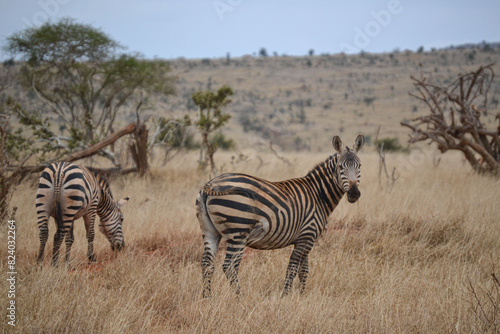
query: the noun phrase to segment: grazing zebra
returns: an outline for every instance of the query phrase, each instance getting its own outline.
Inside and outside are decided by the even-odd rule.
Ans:
[[[90,172],[87,168],[65,162],[57,162],[45,168],[40,177],[36,200],[36,204],[40,241],[40,247],[37,262],[43,262],[44,250],[48,237],[48,221],[51,216],[55,218],[57,229],[54,238],[52,262],[54,266],[58,264],[60,246],[65,237],[66,248],[65,261],[69,263],[71,246],[74,240],[73,229],[74,220],[83,217],[87,234],[88,244],[88,260],[94,263],[95,259],[93,248],[95,215],[100,217],[100,231],[107,237],[113,250],[121,250],[124,246],[124,239],[122,231],[123,216],[120,209],[128,200],[128,197],[114,202],[109,185],[102,175],[95,172]]]
[[[360,196],[359,186],[360,178],[360,161],[357,154],[364,144],[364,137],[360,134],[356,139],[353,149],[344,146],[339,136],[334,136],[332,142],[337,153],[315,167],[304,177],[278,182],[272,182],[244,174],[229,173],[218,176],[207,183],[200,191],[196,201],[197,217],[199,221],[204,241],[204,250],[202,258],[203,296],[208,297],[211,293],[211,281],[214,271],[214,260],[222,236],[227,242],[226,256],[223,265],[223,271],[238,294],[239,288],[237,275],[245,246],[257,249],[276,249],[295,245],[289,261],[284,285],[283,294],[289,293],[293,280],[298,272],[301,291],[304,291],[308,272],[308,255],[317,239],[325,228],[328,216],[332,213],[345,193],[349,202],[354,203]]]

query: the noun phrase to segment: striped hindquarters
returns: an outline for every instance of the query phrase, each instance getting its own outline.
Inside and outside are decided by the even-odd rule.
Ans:
[[[36,202],[37,214],[39,218],[47,217],[51,216],[56,218],[56,223],[59,224],[58,220],[72,220],[77,219],[87,212],[90,205],[96,206],[99,200],[99,186],[93,175],[85,168],[69,163],[62,162],[52,164],[43,171],[40,178]]]

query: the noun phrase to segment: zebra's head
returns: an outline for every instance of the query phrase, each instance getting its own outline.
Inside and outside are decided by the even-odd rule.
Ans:
[[[354,144],[353,149],[343,145],[342,141],[339,136],[334,136],[332,142],[334,148],[338,153],[338,164],[336,169],[337,175],[337,182],[347,194],[347,198],[350,203],[356,202],[359,198],[361,194],[359,190],[360,177],[361,177],[360,169],[361,165],[359,157],[357,155],[358,151],[364,146],[364,136],[360,134],[357,137]]]
[[[102,233],[106,236],[111,245],[112,250],[119,250],[123,249],[125,245],[122,226],[124,218],[121,208],[129,200],[128,196],[116,202],[111,201],[112,210],[106,215],[100,216],[101,218],[99,228]]]

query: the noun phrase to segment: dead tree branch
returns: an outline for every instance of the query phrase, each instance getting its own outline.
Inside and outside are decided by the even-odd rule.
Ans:
[[[378,140],[381,128],[380,124],[379,126],[375,141],[375,145],[377,150],[379,154],[379,186],[381,186],[381,179],[382,171],[384,171],[386,178],[387,182],[387,186],[390,188],[393,186],[399,177],[396,177],[396,170],[395,166],[392,172],[391,177],[389,177],[389,173],[388,173],[386,164],[384,148],[384,144],[383,142],[379,144]]]
[[[458,150],[462,152],[467,160],[476,172],[500,175],[500,114],[495,116],[499,126],[495,129],[488,129],[481,120],[481,115],[487,115],[488,99],[488,93],[495,77],[492,63],[470,73],[459,75],[457,79],[447,86],[441,86],[425,77],[421,78],[411,77],[417,92],[409,92],[409,95],[423,102],[428,106],[430,113],[416,118],[410,122],[404,121],[400,124],[411,129],[409,142],[413,143],[421,141],[427,141],[436,143],[439,150],[443,153],[449,150]]]
[[[136,123],[131,123],[126,127],[117,131],[112,134],[107,138],[81,151],[73,153],[67,157],[60,160],[61,161],[73,162],[97,154],[102,149],[110,145],[122,137],[135,131],[136,127]],[[46,166],[45,165],[29,166],[23,166],[29,156],[24,161],[17,165],[5,165],[4,167],[10,174],[9,178],[18,182],[23,179],[29,174],[41,172]],[[115,174],[120,173],[121,168],[117,168],[105,169],[101,170],[106,174]],[[137,168],[123,169],[122,174],[133,172],[138,170]]]
[[[289,166],[293,165],[292,164],[289,160],[279,155],[275,149],[273,148],[273,144],[271,140],[269,143],[269,147],[272,153],[279,159],[284,162]]]
[[[66,158],[61,160],[64,161],[71,162],[85,158],[96,154],[100,150],[110,145],[120,138],[126,135],[134,132],[136,128],[136,124],[131,122],[128,126],[111,134],[109,137],[81,151],[73,153]]]

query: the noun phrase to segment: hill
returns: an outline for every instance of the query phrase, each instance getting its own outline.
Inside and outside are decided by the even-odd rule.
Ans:
[[[458,74],[477,69],[481,65],[500,62],[500,48],[485,48],[467,49],[463,48],[416,53],[409,51],[382,54],[336,55],[325,55],[301,57],[257,57],[248,56],[232,59],[202,59],[196,60],[178,59],[171,62],[174,74],[178,76],[177,95],[168,99],[160,108],[150,111],[153,115],[171,116],[196,111],[190,97],[193,91],[204,89],[215,89],[227,83],[236,91],[232,102],[227,109],[232,116],[229,125],[224,131],[241,147],[260,147],[270,140],[285,150],[304,150],[321,151],[330,148],[329,139],[334,133],[354,138],[356,133],[363,132],[368,138],[375,136],[378,126],[382,126],[382,136],[399,138],[403,143],[406,139],[408,131],[399,125],[402,120],[410,119],[428,111],[425,106],[407,94],[414,88],[410,76],[431,76],[443,84],[450,83]],[[498,79],[490,94],[490,114],[482,120],[488,123],[494,122],[494,116],[499,110],[498,102],[500,90]]]
[[[475,70],[480,66],[500,62],[500,47],[498,43],[451,46],[447,49],[413,52],[408,50],[379,54],[362,53],[355,55],[342,54],[295,57],[281,56],[265,57],[245,56],[237,58],[195,59],[181,59],[169,60],[173,75],[177,76],[176,89],[177,93],[173,96],[152,98],[143,110],[154,120],[160,117],[181,117],[186,113],[196,113],[196,107],[191,98],[193,92],[200,90],[215,90],[227,83],[234,91],[233,102],[225,109],[233,117],[222,132],[235,141],[238,149],[249,148],[260,150],[268,147],[270,142],[283,151],[324,151],[330,149],[329,139],[333,134],[343,135],[353,139],[358,132],[366,135],[368,145],[375,136],[378,126],[382,126],[381,137],[398,138],[401,143],[406,143],[408,130],[399,125],[401,121],[412,119],[428,111],[426,106],[407,94],[414,88],[410,75],[431,77],[444,85],[455,79],[459,73]],[[500,83],[496,80],[490,92],[489,114],[481,120],[488,124],[494,123],[494,117],[499,111]],[[32,103],[36,101],[35,93],[23,93],[20,88],[9,92],[16,97]],[[135,120],[135,106],[129,105],[127,110],[118,117],[122,123]],[[17,65],[11,61],[5,61],[2,71],[17,70]],[[497,71],[500,65],[493,66]]]

